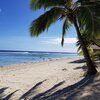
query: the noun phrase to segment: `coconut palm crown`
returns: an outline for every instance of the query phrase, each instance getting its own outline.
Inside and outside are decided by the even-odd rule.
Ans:
[[[86,62],[88,67],[88,71],[87,74],[91,75],[96,73],[98,71],[95,68],[95,66],[90,57],[87,49],[85,45],[85,42],[83,38],[82,39],[82,34],[86,34],[89,38],[90,35],[92,39],[95,36],[100,35],[100,4],[99,0],[66,0],[31,0],[31,9],[34,10],[35,10],[43,8],[45,11],[46,12],[33,21],[30,28],[31,36],[37,36],[43,32],[43,31],[48,30],[49,27],[58,20],[60,20],[64,22],[62,28],[62,39],[61,43],[63,47],[64,42],[64,38],[66,34],[66,30],[73,24],[75,27],[79,41],[80,41]]]

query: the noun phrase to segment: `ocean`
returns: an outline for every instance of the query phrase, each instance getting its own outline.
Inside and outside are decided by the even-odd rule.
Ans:
[[[45,61],[53,59],[69,58],[74,58],[79,57],[77,53],[73,53],[63,52],[44,52],[30,51],[2,51],[4,50],[0,51],[0,65],[1,67],[14,64],[28,63],[35,62]]]

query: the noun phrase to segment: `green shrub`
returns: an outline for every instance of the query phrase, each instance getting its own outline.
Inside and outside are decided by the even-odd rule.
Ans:
[[[93,49],[92,48],[88,48],[88,53],[89,51],[90,56],[93,56]],[[82,49],[79,53],[79,56],[83,56],[83,52]]]
[[[100,51],[97,51],[92,54],[95,56],[100,56]]]

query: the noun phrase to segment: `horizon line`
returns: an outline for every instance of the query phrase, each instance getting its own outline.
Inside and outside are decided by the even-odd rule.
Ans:
[[[34,50],[9,50],[5,49],[7,50],[0,50],[0,52],[47,52],[60,53],[78,53],[76,52],[64,51],[44,51],[40,50],[42,51],[39,50],[35,51],[37,50],[32,51]]]

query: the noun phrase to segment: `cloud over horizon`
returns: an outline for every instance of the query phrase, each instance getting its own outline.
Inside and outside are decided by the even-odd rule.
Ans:
[[[46,40],[43,41],[43,43],[48,44],[61,44],[61,38],[57,37],[49,37],[51,38],[47,37],[48,38],[45,37]],[[65,38],[64,40],[64,44],[75,44],[77,42],[77,38]]]

